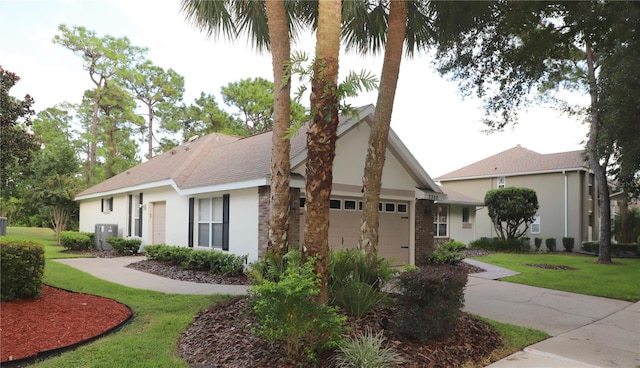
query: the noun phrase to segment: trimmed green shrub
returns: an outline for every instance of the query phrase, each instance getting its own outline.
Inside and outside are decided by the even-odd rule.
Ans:
[[[383,347],[385,339],[382,331],[374,334],[369,328],[365,333],[355,338],[351,338],[344,341],[340,346],[337,354],[333,359],[336,368],[385,368],[405,362],[401,355],[392,348],[388,347]]]
[[[539,250],[542,244],[543,240],[542,238],[536,237],[535,236],[534,243],[536,251],[540,251]]]
[[[92,248],[95,243],[95,233],[93,232],[80,232],[78,233],[83,234],[89,237]]]
[[[92,240],[93,236],[88,236],[87,233],[83,233],[72,231],[62,231],[60,234],[60,240],[63,247],[69,250],[78,251],[91,249],[93,246]]]
[[[141,244],[141,239],[135,238],[127,238],[111,237],[106,239],[107,243],[111,245],[117,254],[124,255],[132,255],[137,254]]]
[[[464,243],[452,240],[448,240],[448,241],[444,243],[437,246],[431,257],[429,257],[429,263],[437,265],[445,264],[456,265],[462,262],[465,257],[460,251],[466,247]]]
[[[586,252],[599,254],[599,242],[587,241],[586,241],[582,243],[582,249]]]
[[[404,273],[399,276],[399,295],[397,301],[398,310],[396,315],[398,332],[405,337],[414,338],[424,342],[432,338],[448,336],[453,330],[458,322],[461,311],[464,305],[464,290],[467,280],[467,275],[463,268],[450,265],[438,265]]]
[[[27,241],[5,237],[0,237],[0,301],[7,301],[25,298],[38,299],[42,288],[42,281],[45,263],[44,248],[42,244],[31,241]]]
[[[328,276],[329,303],[341,307],[351,315],[362,316],[377,305],[387,300],[386,294],[379,291],[398,272],[392,267],[390,262],[379,256],[376,260],[376,268],[367,263],[365,253],[359,249],[352,249],[333,250],[330,254],[328,265]]]
[[[483,237],[469,243],[469,248],[474,249],[479,249],[491,251],[506,252],[529,252],[529,245],[520,239],[510,239],[504,240],[497,238],[487,238]]]
[[[315,299],[319,293],[319,277],[315,273],[313,259],[308,259],[304,265],[296,264],[289,262],[282,278],[278,283],[267,280],[258,285],[252,287],[249,291],[250,300],[258,323],[253,332],[270,342],[280,341],[285,349],[284,353],[287,358],[296,359],[304,357],[313,363],[316,359],[316,352],[325,349],[333,349],[338,347],[344,330],[343,324],[347,318],[339,316],[337,312],[338,308],[315,303]]]
[[[549,252],[554,252],[556,249],[556,239],[554,238],[549,238],[545,239],[545,244]]]
[[[562,242],[564,249],[568,252],[572,252],[574,247],[575,241],[576,240],[572,237],[564,237],[562,238]]]
[[[229,276],[238,276],[244,274],[244,268],[248,255],[240,256],[215,250],[194,250],[191,248],[172,246],[162,244],[160,245],[150,245],[144,247],[144,252],[148,259],[179,265],[185,269],[200,270],[207,270],[216,274],[221,274]]]
[[[523,237],[519,239],[522,241],[522,245],[523,249],[530,250],[531,248],[531,244],[530,240],[532,240],[528,237]]]

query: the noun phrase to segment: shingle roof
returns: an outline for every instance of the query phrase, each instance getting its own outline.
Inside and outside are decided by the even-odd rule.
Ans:
[[[570,169],[582,169],[587,170],[588,167],[584,159],[584,151],[574,151],[546,154],[541,154],[517,145],[512,148],[441,176],[435,179],[442,181],[470,178],[529,173],[548,172],[558,171]]]
[[[484,205],[484,202],[475,198],[465,195],[459,192],[453,190],[449,188],[443,187],[441,185],[440,189],[446,194],[447,198],[439,202],[446,204],[454,204],[474,206],[479,206]]]
[[[246,182],[255,184],[253,180],[267,180],[270,175],[271,163],[272,131],[245,138],[214,133],[207,135],[186,143],[136,166],[80,193],[76,196],[76,200],[89,198],[110,193],[117,193],[137,187],[144,188],[166,185],[175,186],[177,190],[196,190],[212,186]],[[390,135],[390,147],[411,170],[420,186],[438,191],[439,189],[391,130]],[[293,165],[303,163],[306,157],[306,143],[308,126],[303,126],[291,140],[290,157]],[[339,137],[363,120],[370,121],[374,111],[373,104],[358,108],[361,121],[352,116],[341,117],[338,131]]]

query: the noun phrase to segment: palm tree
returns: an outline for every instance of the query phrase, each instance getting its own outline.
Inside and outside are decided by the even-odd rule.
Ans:
[[[422,1],[392,0],[388,2],[383,0],[363,1],[350,3],[350,7],[346,9],[344,17],[345,23],[343,34],[347,44],[347,49],[354,48],[363,53],[371,51],[377,52],[385,45],[384,56],[377,103],[369,139],[364,171],[363,200],[363,213],[361,219],[361,227],[360,246],[365,249],[369,263],[375,266],[377,256],[379,217],[378,206],[390,124],[404,46],[406,41],[408,56],[413,55],[414,50],[426,47],[430,34],[428,29],[429,21],[428,2]],[[388,15],[386,8],[389,4]]]
[[[327,263],[329,254],[328,234],[329,230],[329,204],[333,178],[332,173],[337,137],[339,99],[337,94],[340,44],[341,0],[320,0],[318,4],[318,12],[316,38],[316,52],[313,70],[312,88],[310,101],[311,115],[307,136],[306,191],[306,209],[304,232],[306,255],[316,258],[316,271],[321,277],[320,293],[317,302],[322,304],[328,301],[327,281],[328,277]]]
[[[286,137],[287,130],[291,125],[290,80],[285,74],[286,66],[290,58],[290,33],[294,33],[303,24],[295,17],[289,16],[286,11],[293,12],[297,9],[294,1],[250,1],[234,0],[228,1],[182,0],[182,10],[197,26],[206,31],[209,36],[223,31],[229,39],[234,39],[243,32],[247,32],[255,47],[259,50],[271,48],[274,77],[274,117],[272,143],[269,227],[269,243],[275,254],[282,255],[287,251],[287,236],[289,224],[290,177],[290,142]]]

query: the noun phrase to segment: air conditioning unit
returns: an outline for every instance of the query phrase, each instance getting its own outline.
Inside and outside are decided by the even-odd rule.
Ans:
[[[95,236],[94,234],[95,241],[95,250],[111,250],[114,248],[105,240],[109,238],[118,236],[118,224],[95,224]]]

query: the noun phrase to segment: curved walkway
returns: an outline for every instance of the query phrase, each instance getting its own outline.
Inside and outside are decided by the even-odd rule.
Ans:
[[[553,337],[529,347],[489,366],[493,368],[584,367],[640,367],[640,302],[634,303],[522,285],[496,280],[518,273],[473,260],[464,260],[484,269],[485,272],[470,275],[465,292],[465,311],[498,321],[543,330]],[[153,290],[168,293],[193,294],[226,294],[241,295],[247,292],[248,286],[203,284],[173,280],[128,268],[128,264],[138,261],[140,257],[123,257],[119,258],[80,258],[55,260],[105,280],[135,288]]]

